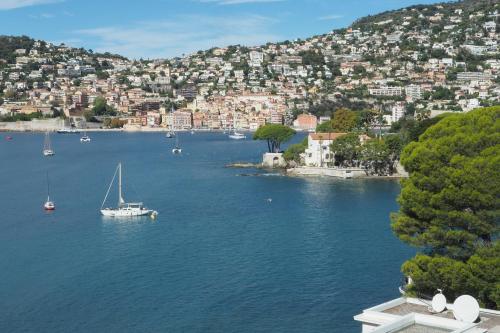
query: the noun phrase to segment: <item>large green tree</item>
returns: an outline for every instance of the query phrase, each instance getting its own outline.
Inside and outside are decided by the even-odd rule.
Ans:
[[[93,106],[92,111],[93,114],[98,116],[107,115],[113,116],[116,115],[116,111],[112,106],[108,105],[106,100],[102,97],[97,97],[94,102]]]
[[[268,145],[268,151],[272,153],[279,152],[281,149],[281,144],[290,140],[294,136],[296,132],[290,127],[278,124],[267,124],[261,127],[254,133],[253,140],[266,140]]]
[[[305,137],[302,142],[295,144],[290,145],[285,151],[283,155],[284,159],[287,161],[293,161],[296,163],[300,163],[301,161],[301,154],[304,153],[308,146],[308,137]]]
[[[399,197],[400,211],[392,215],[392,229],[400,239],[423,250],[430,259],[415,258],[403,266],[403,271],[411,274],[417,272],[426,278],[417,278],[414,287],[415,291],[424,291],[437,288],[451,288],[439,277],[440,271],[434,266],[422,263],[429,261],[439,266],[442,260],[450,260],[445,264],[451,267],[448,271],[450,281],[463,275],[463,270],[457,268],[493,246],[498,246],[500,201],[500,106],[474,110],[466,114],[451,115],[444,118],[426,130],[416,142],[412,142],[402,151],[401,162],[411,176],[402,182],[402,189]],[[488,297],[482,292],[474,295],[484,304],[491,302],[492,292]],[[469,289],[455,286],[456,293],[465,292]],[[494,288],[488,282],[482,281],[488,285],[473,290]],[[497,283],[496,296],[499,293]]]
[[[343,108],[335,111],[332,119],[328,121],[322,123],[317,126],[316,131],[324,133],[329,132],[352,132],[355,128],[365,126],[361,124],[363,120],[360,117],[357,112],[352,111],[348,109]],[[363,113],[363,116],[367,116],[367,115]]]
[[[359,135],[356,133],[349,133],[338,138],[331,143],[330,148],[334,155],[335,159],[335,164],[342,167],[351,167],[356,165],[359,159],[360,148],[360,144]]]
[[[338,109],[334,114],[332,120],[332,126],[335,131],[340,132],[349,132],[355,129],[358,124],[358,115],[356,112],[346,109]]]
[[[383,140],[374,139],[367,142],[360,147],[360,158],[368,174],[375,175],[387,175],[392,173],[392,165],[391,152],[389,148]]]

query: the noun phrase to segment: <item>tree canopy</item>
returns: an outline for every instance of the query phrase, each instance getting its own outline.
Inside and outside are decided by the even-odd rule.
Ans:
[[[338,138],[331,143],[330,148],[334,154],[335,158],[335,163],[343,167],[350,167],[355,166],[359,157],[360,144],[359,135],[356,133],[349,133]]]
[[[267,124],[261,127],[254,133],[253,140],[267,140],[269,153],[270,152],[272,153],[281,151],[281,144],[289,140],[293,137],[296,132],[290,127],[278,124]]]
[[[355,129],[359,124],[359,115],[354,111],[347,109],[343,108],[335,111],[332,119],[317,126],[317,132],[349,132]]]
[[[402,151],[401,162],[411,176],[402,182],[402,190],[398,199],[400,211],[392,215],[392,229],[401,240],[419,248],[427,254],[429,258],[418,256],[405,264],[402,269],[416,279],[414,288],[418,291],[440,288],[453,288],[439,276],[448,265],[448,282],[463,275],[470,260],[474,261],[477,255],[490,251],[492,246],[498,247],[500,200],[500,106],[474,110],[466,114],[449,115],[430,127],[422,134],[417,142],[412,142]],[[485,286],[472,288],[484,290],[475,294],[483,304],[491,304],[491,292],[484,289],[494,288],[487,280]],[[495,301],[498,307],[499,294],[497,273]],[[455,286],[457,292],[467,292],[468,288]],[[447,259],[446,265],[441,263]]]
[[[295,144],[289,146],[286,150],[283,155],[284,159],[289,162],[293,161],[297,163],[301,163],[301,154],[304,153],[308,146],[308,137],[306,136],[303,140],[302,142]]]
[[[108,105],[106,100],[102,97],[97,97],[94,102],[94,105],[92,109],[93,114],[97,116],[108,115],[112,115],[110,116],[116,115],[116,111],[112,106]]]

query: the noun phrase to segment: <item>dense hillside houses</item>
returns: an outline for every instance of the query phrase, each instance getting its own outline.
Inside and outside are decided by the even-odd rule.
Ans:
[[[429,116],[445,111],[466,112],[480,106],[498,104],[500,99],[499,4],[494,1],[480,0],[411,7],[361,19],[348,28],[303,40],[288,41],[256,47],[232,46],[202,51],[181,58],[148,60],[131,60],[112,54],[98,54],[91,51],[38,41],[25,37],[0,37],[0,117],[11,117],[20,114],[56,115],[98,121],[105,117],[119,117],[130,127],[162,127],[178,129],[227,129],[236,128],[253,130],[266,123],[295,125],[298,129],[311,130],[316,121],[300,114],[311,114],[319,121],[329,118],[335,110],[318,107],[326,103],[339,107],[376,109],[385,114],[383,118],[388,125],[402,117],[418,115]],[[109,107],[97,111],[94,106],[102,98]]]

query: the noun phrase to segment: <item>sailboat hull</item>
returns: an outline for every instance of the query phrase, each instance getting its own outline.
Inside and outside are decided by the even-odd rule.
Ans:
[[[241,134],[233,134],[228,136],[230,137],[228,138],[235,140],[241,140],[246,139],[246,136]]]
[[[149,209],[111,209],[107,208],[109,209],[101,209],[101,213],[103,216],[110,217],[122,218],[131,217],[145,216],[153,214],[154,211]]]

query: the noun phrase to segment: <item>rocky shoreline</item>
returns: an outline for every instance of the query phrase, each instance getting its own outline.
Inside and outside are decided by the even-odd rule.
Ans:
[[[285,176],[294,177],[328,177],[346,179],[376,179],[397,180],[407,178],[409,175],[397,173],[390,175],[384,175],[380,176],[376,175],[367,175],[364,169],[358,168],[328,168],[306,167],[280,168],[266,168],[260,163],[237,162],[228,164],[225,166],[226,168],[245,169],[251,169],[274,170]]]

